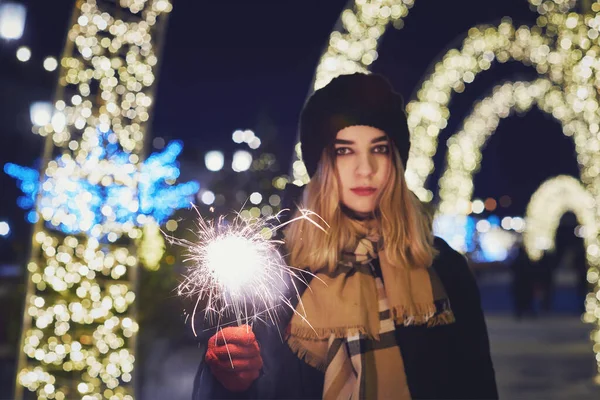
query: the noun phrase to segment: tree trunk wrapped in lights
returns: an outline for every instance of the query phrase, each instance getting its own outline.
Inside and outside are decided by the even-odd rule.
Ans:
[[[18,398],[65,399],[132,399],[137,324],[135,309],[135,287],[138,258],[136,248],[145,224],[160,222],[165,211],[172,212],[176,202],[198,191],[196,183],[173,186],[179,172],[169,166],[182,149],[179,143],[172,144],[161,154],[144,162],[144,144],[149,128],[161,41],[167,17],[172,7],[168,0],[77,0],[64,51],[51,124],[34,128],[46,141],[35,210],[40,217],[34,229],[28,275],[16,393]]]

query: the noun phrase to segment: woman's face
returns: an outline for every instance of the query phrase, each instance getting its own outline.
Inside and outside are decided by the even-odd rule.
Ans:
[[[340,181],[341,195],[341,201],[347,207],[360,214],[371,213],[376,209],[378,196],[388,181],[391,169],[391,144],[384,131],[368,126],[351,126],[339,131],[334,142],[334,154],[336,167]]]

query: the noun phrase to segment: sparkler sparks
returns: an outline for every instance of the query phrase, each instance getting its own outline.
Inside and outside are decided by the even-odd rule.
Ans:
[[[188,251],[188,257],[184,262],[191,262],[188,275],[178,288],[178,295],[183,296],[197,297],[192,315],[191,325],[194,333],[197,337],[194,320],[200,301],[204,302],[205,317],[212,326],[221,327],[225,318],[232,318],[240,325],[258,320],[276,322],[278,307],[289,307],[294,313],[298,313],[290,300],[290,294],[300,300],[300,293],[296,285],[296,280],[306,283],[299,270],[287,265],[278,250],[283,241],[271,239],[275,232],[288,224],[304,218],[326,233],[328,232],[310,217],[315,216],[329,227],[323,219],[312,211],[300,209],[302,215],[281,224],[279,217],[283,210],[276,215],[246,222],[238,213],[231,224],[222,215],[217,221],[207,221],[199,215],[196,242],[168,237],[172,243],[185,247]]]

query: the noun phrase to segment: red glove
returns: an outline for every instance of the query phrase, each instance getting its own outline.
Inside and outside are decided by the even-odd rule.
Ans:
[[[243,391],[247,390],[258,377],[263,364],[259,346],[251,327],[247,325],[243,325],[238,327],[228,327],[219,331],[209,339],[205,361],[209,366],[213,375],[227,390],[235,392]]]

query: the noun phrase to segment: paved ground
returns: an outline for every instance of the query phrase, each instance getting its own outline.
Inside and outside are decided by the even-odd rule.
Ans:
[[[582,323],[577,317],[563,316],[546,317],[535,320],[516,321],[509,316],[488,316],[488,326],[500,395],[502,399],[577,400],[600,400],[600,386],[594,384],[594,374],[596,370],[596,363],[589,339],[590,326]]]

